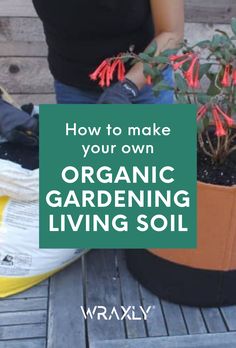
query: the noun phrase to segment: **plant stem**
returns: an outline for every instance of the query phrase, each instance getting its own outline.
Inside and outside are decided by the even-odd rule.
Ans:
[[[203,152],[208,156],[212,158],[213,156],[214,155],[210,153],[210,151],[209,153],[205,147],[204,141],[202,136],[203,135],[199,133],[198,136],[198,138],[199,144]]]
[[[209,146],[212,153],[213,155],[215,151],[215,150],[212,143],[210,138],[209,133],[210,132],[206,131],[206,135]]]
[[[234,152],[235,150],[236,152],[236,145],[234,146],[228,151],[228,155]]]

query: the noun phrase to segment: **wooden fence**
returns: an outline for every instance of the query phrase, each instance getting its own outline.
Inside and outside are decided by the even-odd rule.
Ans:
[[[42,26],[33,8],[31,0],[0,0],[0,83],[6,86],[10,93],[14,94],[16,99],[22,101],[32,101],[38,103],[48,103],[54,101],[53,88],[53,80],[48,70],[47,59],[46,60],[47,50],[43,33]],[[236,16],[236,0],[186,0],[186,37],[191,41],[207,37],[212,34],[216,26],[229,31],[229,24],[232,17]]]

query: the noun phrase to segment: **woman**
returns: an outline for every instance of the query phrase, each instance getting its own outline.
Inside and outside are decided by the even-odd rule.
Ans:
[[[32,0],[37,12],[43,23],[49,51],[48,58],[50,70],[55,80],[55,90],[58,103],[84,104],[99,103],[137,103],[146,104],[173,103],[173,94],[169,91],[163,91],[158,98],[154,96],[150,86],[145,86],[145,78],[143,74],[143,65],[139,63],[128,69],[125,81],[117,82],[110,87],[104,90],[97,86],[96,82],[90,80],[89,76],[100,63],[104,59],[129,50],[130,46],[134,46],[134,53],[141,53],[154,38],[158,45],[157,55],[161,50],[176,47],[182,39],[184,23],[184,5],[183,0],[69,0],[65,1],[51,0]],[[169,68],[165,73],[165,80],[171,84],[171,72]]]

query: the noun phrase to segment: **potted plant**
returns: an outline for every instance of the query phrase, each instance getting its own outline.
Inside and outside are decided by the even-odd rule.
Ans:
[[[191,103],[198,105],[197,121],[198,127],[198,248],[193,250],[162,250],[158,249],[144,250],[128,250],[126,254],[128,266],[133,275],[145,286],[161,297],[174,302],[190,305],[212,306],[236,304],[236,130],[233,117],[236,113],[236,19],[232,19],[232,36],[218,29],[211,40],[205,40],[190,46],[187,41],[183,42],[180,49],[163,51],[159,56],[154,56],[157,48],[155,43],[151,44],[145,52],[137,55],[132,52],[122,54],[117,57],[105,60],[91,76],[94,80],[99,79],[100,86],[109,85],[116,70],[120,81],[124,78],[124,65],[130,58],[135,62],[142,62],[144,66],[144,73],[147,79],[147,83],[153,85],[153,92],[157,94],[162,90],[173,89],[178,103]],[[170,66],[174,69],[174,87],[166,84],[163,78],[163,69]]]

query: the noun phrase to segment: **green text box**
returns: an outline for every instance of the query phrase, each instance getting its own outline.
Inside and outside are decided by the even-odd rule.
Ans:
[[[40,247],[47,248],[196,248],[196,108],[190,105],[45,105],[40,107]],[[75,169],[65,171],[66,180],[72,180],[78,173],[78,179],[73,183],[66,183],[62,178],[62,172],[67,166]],[[86,157],[83,149],[87,149],[95,151],[89,151]],[[184,203],[188,197],[190,202],[189,207]],[[166,179],[174,179],[172,183],[167,183]],[[100,207],[99,198],[104,205]],[[163,173],[164,181],[159,178]],[[99,149],[104,152],[97,153]]]

